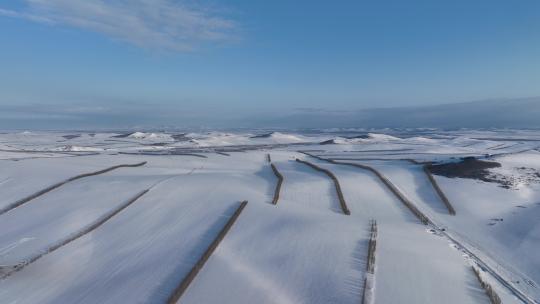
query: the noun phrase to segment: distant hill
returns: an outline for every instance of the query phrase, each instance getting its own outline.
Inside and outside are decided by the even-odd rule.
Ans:
[[[262,124],[266,127],[322,128],[339,127],[394,128],[540,128],[540,97],[532,98],[489,100],[430,106],[388,108],[377,108],[352,111],[338,111],[319,109],[308,109],[298,110],[288,115],[276,116],[265,120],[251,121],[255,124]]]

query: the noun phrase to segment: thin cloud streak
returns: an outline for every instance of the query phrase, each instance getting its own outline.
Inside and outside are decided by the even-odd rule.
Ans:
[[[217,15],[204,7],[188,5],[185,1],[159,0],[123,0],[114,2],[101,0],[23,0],[26,5],[25,9],[18,11],[0,8],[0,16],[19,18],[43,23],[69,26],[100,33],[113,39],[129,43],[147,49],[159,49],[173,51],[191,51],[203,45],[235,41],[239,30],[237,22]]]
[[[49,23],[49,24],[53,23],[52,20],[29,13],[19,12],[0,8],[0,16],[25,19],[37,22],[45,23]]]

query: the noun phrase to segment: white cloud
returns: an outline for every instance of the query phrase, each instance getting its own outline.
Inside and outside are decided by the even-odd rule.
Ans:
[[[235,40],[238,29],[238,25],[235,21],[218,15],[203,7],[191,5],[185,1],[163,0],[119,0],[115,1],[99,0],[24,0],[26,8],[19,11],[0,9],[0,15],[4,16],[28,19],[34,21],[70,26],[101,33],[114,39],[130,43],[140,47],[154,49],[165,49],[175,51],[188,51],[204,44],[226,42]]]
[[[49,19],[28,13],[14,11],[12,10],[8,10],[0,8],[0,16],[3,16],[17,18],[21,18],[30,20],[38,22],[49,23],[53,23]]]

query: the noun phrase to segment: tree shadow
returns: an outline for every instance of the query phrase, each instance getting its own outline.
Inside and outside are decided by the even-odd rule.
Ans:
[[[416,191],[421,200],[434,211],[440,214],[449,215],[449,212],[444,203],[439,196],[431,183],[421,167],[414,166],[406,169],[411,171],[414,178],[414,183],[416,187]]]
[[[300,163],[296,161],[290,160],[293,164],[293,169],[297,171],[302,172],[306,174],[313,175],[317,176],[325,180],[327,184],[326,191],[329,198],[329,209],[334,212],[338,214],[343,214],[340,204],[336,189],[333,180],[329,176],[324,173],[319,171],[312,168],[307,165]]]
[[[267,202],[272,205],[272,202],[275,190],[276,184],[277,186],[278,179],[274,174],[271,168],[269,163],[264,163],[261,167],[259,171],[255,172],[255,175],[265,180],[266,181],[265,194],[268,197]]]
[[[471,267],[467,267],[466,274],[466,280],[465,284],[466,284],[467,293],[474,299],[473,303],[489,304],[491,303],[489,298],[483,288],[482,288]]]
[[[354,250],[351,255],[350,262],[350,267],[355,270],[355,274],[359,275],[350,275],[345,279],[345,283],[347,291],[356,298],[358,299],[360,304],[364,291],[364,283],[366,274],[367,264],[367,260],[369,241],[369,228],[366,232],[366,236],[357,242],[355,246]]]

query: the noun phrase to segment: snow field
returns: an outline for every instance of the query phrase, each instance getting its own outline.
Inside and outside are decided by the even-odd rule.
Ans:
[[[406,138],[372,135],[367,139],[341,139],[330,145],[308,144],[329,139],[328,135],[299,135],[274,132],[254,139],[252,134],[219,133],[187,134],[193,141],[177,141],[172,135],[163,133],[142,133],[126,138],[112,138],[105,133],[65,139],[63,134],[0,134],[1,149],[55,150],[65,146],[96,150],[100,155],[74,157],[62,151],[30,153],[0,151],[0,158],[32,155],[38,157],[63,156],[56,158],[30,158],[19,161],[1,160],[0,181],[0,208],[46,187],[78,174],[96,171],[113,165],[148,161],[147,165],[137,168],[125,168],[68,183],[0,216],[0,265],[16,264],[87,227],[145,189],[150,191],[99,227],[39,259],[0,282],[0,303],[164,303],[216,236],[241,201],[248,200],[249,204],[180,300],[185,303],[357,303],[361,301],[366,277],[373,289],[368,290],[374,303],[489,303],[488,299],[471,269],[472,261],[438,232],[422,224],[372,172],[349,166],[333,164],[307,157],[295,150],[314,149],[323,157],[380,158],[412,158],[424,160],[447,160],[465,155],[499,154],[496,159],[504,166],[495,170],[503,175],[519,174],[518,166],[540,168],[540,152],[509,153],[537,147],[537,142],[511,142],[473,138],[497,135],[464,131],[462,135],[433,138],[418,136]],[[378,169],[426,215],[512,281],[529,295],[538,295],[538,253],[540,201],[538,185],[522,183],[515,189],[504,189],[493,184],[471,180],[435,177],[456,209],[458,215],[450,216],[419,165],[404,161],[358,161]],[[208,158],[174,155],[154,156],[115,154],[119,152],[137,152],[142,149],[160,151],[171,147],[209,147],[195,153],[204,153]],[[326,175],[294,161],[298,156],[334,173],[340,182],[351,216],[343,216],[332,180]],[[365,274],[370,223],[372,219],[378,220],[378,231],[375,275]],[[266,153],[270,153],[273,162],[284,177],[280,200],[275,207],[271,202],[277,180],[266,160]],[[484,272],[485,277],[507,304],[519,302],[499,281]],[[226,149],[230,156],[212,153],[212,146],[281,144],[268,151],[232,146]],[[160,146],[162,140],[171,146]]]

